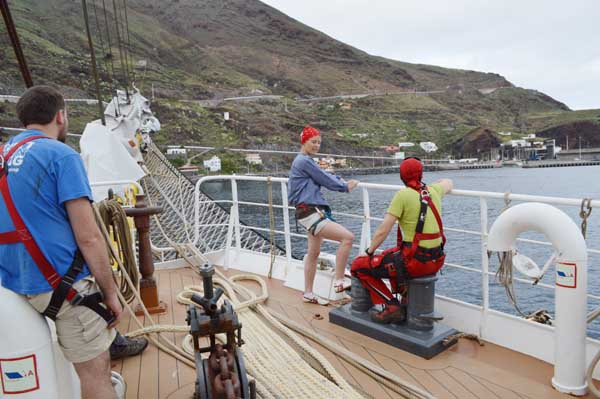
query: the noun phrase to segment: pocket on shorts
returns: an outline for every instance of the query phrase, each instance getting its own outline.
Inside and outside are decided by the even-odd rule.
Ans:
[[[87,343],[93,341],[106,331],[107,325],[106,321],[100,317],[97,313],[87,308],[82,306],[78,306],[78,311],[77,317],[82,326],[82,332],[83,340]]]

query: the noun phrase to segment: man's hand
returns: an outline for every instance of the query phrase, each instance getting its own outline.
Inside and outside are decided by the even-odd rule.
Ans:
[[[116,293],[111,295],[104,297],[104,304],[111,310],[115,317],[115,320],[111,324],[106,327],[110,329],[114,327],[118,324],[122,313],[122,306]]]
[[[351,192],[359,183],[359,181],[353,179],[348,182],[348,192]]]

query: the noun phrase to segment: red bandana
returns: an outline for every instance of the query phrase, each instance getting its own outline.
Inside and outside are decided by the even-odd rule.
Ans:
[[[320,136],[320,132],[317,129],[310,126],[306,126],[303,130],[301,134],[300,139],[302,145],[307,141],[314,137],[319,136]]]
[[[408,158],[401,163],[400,168],[400,175],[401,179],[407,187],[410,187],[418,190],[422,185],[423,166],[421,162],[417,159],[413,158]]]

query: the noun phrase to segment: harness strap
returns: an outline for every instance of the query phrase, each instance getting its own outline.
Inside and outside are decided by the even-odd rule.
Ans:
[[[60,281],[56,288],[54,290],[49,303],[43,314],[53,320],[55,320],[58,313],[66,298],[69,302],[79,294],[72,288],[72,286],[77,276],[82,272],[83,268],[84,260],[80,250],[78,248],[71,265]],[[69,295],[71,290],[74,291],[73,295]]]
[[[443,224],[438,211],[430,196],[426,185],[423,184],[420,189],[411,188],[418,192],[420,197],[420,203],[421,203],[419,216],[409,254],[410,257],[414,256],[417,250],[419,242],[422,240],[430,240],[440,238],[442,239],[442,249],[445,245],[446,239],[443,229]],[[430,208],[435,218],[438,225],[439,231],[438,233],[423,233],[424,226],[428,208]],[[403,242],[400,226],[398,224],[397,231],[397,246],[402,248]]]
[[[88,308],[96,313],[106,321],[106,323],[110,325],[115,319],[114,314],[107,308],[101,305],[104,298],[101,292],[97,292],[89,295],[82,295],[78,294],[70,303],[74,306],[84,306]]]
[[[81,252],[77,249],[72,263],[67,272],[62,278],[48,261],[31,235],[26,225],[17,210],[11,195],[8,183],[7,171],[10,158],[20,147],[28,142],[38,139],[46,139],[50,137],[38,135],[29,137],[15,144],[9,151],[6,156],[2,156],[4,145],[0,147],[0,191],[15,230],[10,232],[0,233],[0,245],[7,244],[22,243],[41,273],[53,289],[53,293],[48,307],[42,313],[54,321],[63,303],[66,299],[74,305],[80,304],[89,308],[99,314],[109,324],[114,320],[114,316],[110,310],[100,305],[103,297],[95,294],[83,296],[71,287],[75,279],[82,271],[84,262]]]
[[[22,242],[24,237],[23,236],[22,232],[19,232],[15,230],[15,231],[6,232],[4,233],[0,233],[0,244],[12,244]]]

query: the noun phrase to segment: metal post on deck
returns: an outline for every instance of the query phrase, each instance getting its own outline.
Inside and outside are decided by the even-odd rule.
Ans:
[[[487,200],[480,196],[480,212],[481,234],[481,250],[482,284],[482,311],[479,331],[479,335],[481,338],[485,338],[485,332],[489,307],[489,277],[488,273],[489,269],[489,260],[487,247],[488,233],[488,207]]]
[[[239,201],[237,187],[237,181],[233,178],[231,182],[232,184],[232,200],[233,204],[232,206],[231,213],[233,218],[235,235],[236,243],[236,251],[238,257],[241,249],[241,239],[239,211]]]
[[[282,204],[284,226],[285,238],[286,265],[284,275],[286,277],[291,266],[292,260],[292,252],[290,232],[290,225],[288,203],[288,198],[287,185],[285,182],[281,182]]]
[[[361,255],[370,244],[371,238],[370,220],[371,222],[370,208],[370,204],[369,197],[368,188],[362,187],[363,206],[363,210],[364,216],[361,234],[360,248],[359,251]]]

